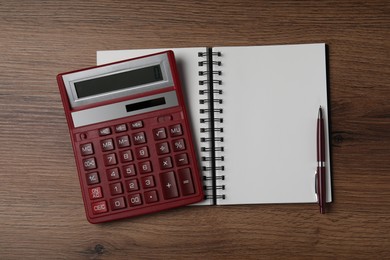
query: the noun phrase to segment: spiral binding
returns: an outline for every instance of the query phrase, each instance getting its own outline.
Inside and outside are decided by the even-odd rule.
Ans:
[[[217,185],[217,180],[221,181],[225,180],[225,175],[219,173],[225,170],[224,165],[216,165],[216,161],[223,162],[225,158],[223,155],[219,156],[216,156],[216,152],[224,152],[224,148],[223,145],[218,145],[224,142],[224,137],[215,137],[215,133],[223,133],[223,127],[216,127],[216,123],[220,124],[223,123],[223,109],[215,107],[215,105],[222,104],[224,100],[218,96],[223,94],[223,90],[215,86],[222,86],[222,80],[213,77],[222,75],[222,70],[214,70],[213,67],[222,65],[221,61],[215,60],[213,59],[222,56],[221,52],[213,52],[210,48],[205,52],[199,52],[198,57],[204,59],[198,62],[199,67],[207,67],[206,70],[200,70],[198,74],[206,78],[199,80],[199,86],[207,86],[207,89],[199,89],[199,95],[205,96],[199,99],[199,103],[208,106],[199,110],[200,114],[207,114],[208,116],[200,119],[200,123],[205,125],[205,127],[201,127],[200,131],[203,133],[209,133],[208,137],[202,137],[200,140],[202,144],[201,152],[205,153],[201,158],[202,161],[212,162],[210,166],[203,166],[202,170],[206,172],[210,172],[212,176],[205,176],[202,178],[206,181],[211,181],[213,185],[205,185],[204,190],[211,190],[213,194],[204,196],[207,199],[212,199],[214,205],[218,199],[225,199],[225,194],[217,194],[217,190],[225,190],[225,185]],[[204,146],[208,143],[209,147]],[[220,116],[215,116],[217,114]]]

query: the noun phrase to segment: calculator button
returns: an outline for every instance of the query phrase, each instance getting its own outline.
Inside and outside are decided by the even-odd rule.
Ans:
[[[92,143],[87,143],[82,145],[81,144],[80,151],[81,149],[81,153],[84,157],[86,155],[90,155],[94,153],[93,147]]]
[[[179,179],[179,184],[183,193],[183,195],[188,195],[193,194],[195,193],[190,168],[183,168],[185,169],[180,169],[178,173]]]
[[[104,158],[104,162],[106,166],[114,165],[118,164],[117,163],[116,155],[113,153],[109,154],[107,154],[103,156]]]
[[[110,189],[111,195],[115,195],[122,194],[123,192],[122,188],[122,184],[119,182],[117,183],[110,184]]]
[[[126,207],[126,206],[125,202],[124,197],[118,197],[120,198],[115,198],[110,200],[111,208],[113,210],[118,210]]]
[[[131,129],[135,129],[142,128],[143,126],[143,121],[139,120],[140,121],[136,121],[131,123],[130,124]]]
[[[163,128],[159,128],[153,129],[153,135],[155,140],[159,140],[167,138],[167,136],[165,128],[161,127]]]
[[[145,133],[143,132],[139,132],[132,135],[132,136],[134,144],[139,144],[146,143]]]
[[[124,136],[118,137],[117,140],[117,144],[119,148],[127,147],[130,146],[130,141],[128,136],[126,135]]]
[[[109,169],[106,171],[108,180],[115,180],[120,178],[119,169],[117,168],[111,168],[113,169]]]
[[[111,139],[107,139],[102,141],[101,142],[101,146],[103,151],[109,151],[114,149],[114,147],[113,140]]]
[[[139,159],[148,158],[149,156],[148,148],[145,146],[146,147],[141,147],[136,149],[135,151],[137,159]]]
[[[151,162],[150,161],[147,161],[139,163],[139,170],[141,174],[146,173],[148,173],[152,171],[152,170]]]
[[[84,160],[83,161],[84,169],[87,170],[89,170],[97,168],[95,158],[89,158]]]
[[[163,157],[165,158],[161,158],[159,159],[160,167],[162,170],[172,168],[173,166],[171,157]]]
[[[157,192],[156,190],[151,190],[153,191],[148,191],[144,193],[145,201],[147,204],[156,202],[158,201],[158,197]]]
[[[158,117],[158,119],[157,119],[159,123],[170,121],[171,121],[173,117],[171,116],[173,115],[165,115]]]
[[[164,143],[160,143],[156,145],[157,153],[158,154],[160,155],[169,153],[170,152],[168,143],[166,142],[162,142]]]
[[[151,174],[151,176],[147,176],[142,178],[142,185],[144,189],[150,188],[155,186],[154,178]]]
[[[89,195],[90,199],[95,199],[102,198],[103,196],[102,191],[100,186],[92,188],[91,188],[87,191],[89,191]]]
[[[123,173],[125,177],[135,176],[136,174],[135,166],[132,164],[130,165],[123,166]]]
[[[188,155],[185,153],[181,154],[179,154],[175,156],[175,160],[177,165],[180,166],[187,165],[189,163],[188,159]]]
[[[127,130],[127,125],[125,124],[122,124],[115,126],[115,132],[119,133],[117,132],[123,132]]]
[[[162,173],[161,172],[160,177],[161,183],[164,197],[165,199],[169,199],[174,198],[179,196],[179,195],[176,183],[175,176],[173,171],[170,172]]]
[[[138,182],[137,179],[133,179],[126,181],[126,183],[127,191],[130,192],[134,191],[139,190]]]
[[[89,185],[96,184],[100,182],[98,172],[93,172],[88,174],[87,175],[87,184]]]
[[[177,140],[176,140],[172,142],[173,146],[173,150],[176,151],[181,151],[186,149],[184,139],[179,139]]]
[[[129,198],[129,203],[130,207],[135,206],[143,204],[142,203],[141,195],[137,193],[138,194],[133,194],[129,195],[128,200]]]
[[[92,208],[93,214],[99,214],[107,212],[108,210],[107,206],[106,201],[98,201],[100,202],[96,202],[91,204]]]
[[[123,151],[120,153],[121,161],[122,162],[126,162],[133,161],[133,158],[131,150],[125,150],[127,151]]]
[[[103,128],[99,129],[99,135],[102,136],[108,135],[111,134],[111,129],[108,127]]]
[[[181,124],[177,124],[169,127],[170,136],[173,137],[184,135],[183,134],[182,128]]]

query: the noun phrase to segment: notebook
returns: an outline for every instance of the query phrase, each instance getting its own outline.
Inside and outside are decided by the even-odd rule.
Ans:
[[[316,158],[316,125],[319,105],[323,107],[326,129],[326,165],[330,165],[327,85],[326,64],[326,45],[322,44],[311,44],[256,46],[197,48],[170,48],[174,51],[192,125],[196,147],[203,175],[206,200],[199,205],[219,205],[281,203],[317,203],[315,171],[317,165]],[[143,49],[141,50],[114,50],[97,52],[97,64],[102,64],[163,51],[168,49]],[[327,202],[332,202],[331,185],[331,168],[326,167]]]

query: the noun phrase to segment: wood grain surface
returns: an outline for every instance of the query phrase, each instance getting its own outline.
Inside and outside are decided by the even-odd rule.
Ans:
[[[390,258],[390,93],[389,46],[390,8],[387,1],[145,1],[100,0],[96,1],[42,1],[24,0],[12,1],[0,0],[0,259],[197,259],[320,258],[377,259]],[[334,198],[329,214],[319,215],[318,205],[253,205],[201,207],[186,207],[145,216],[98,225],[89,224],[86,220],[67,127],[55,77],[57,73],[94,65],[96,61],[96,50],[153,48],[285,44],[323,42],[329,45],[329,64]]]

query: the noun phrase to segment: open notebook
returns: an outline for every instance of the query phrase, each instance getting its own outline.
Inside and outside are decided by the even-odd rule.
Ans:
[[[206,200],[202,204],[212,205],[275,203],[312,203],[317,202],[315,179],[316,161],[316,127],[318,108],[322,106],[325,118],[326,132],[326,165],[330,165],[329,141],[327,84],[326,69],[326,44],[301,44],[296,45],[196,48],[173,48],[186,98],[205,185]],[[168,49],[133,50],[97,51],[97,63],[102,64],[163,51]],[[331,167],[327,167],[326,179],[327,185],[327,201],[331,202]]]

